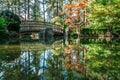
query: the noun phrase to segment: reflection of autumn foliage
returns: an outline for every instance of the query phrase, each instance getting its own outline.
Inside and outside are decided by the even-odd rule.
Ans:
[[[63,52],[64,57],[59,59],[63,62],[62,65],[64,67],[70,69],[72,69],[83,72],[85,71],[84,62],[83,56],[81,55],[80,54],[81,51],[84,51],[82,49],[80,50],[75,49],[70,47],[64,49],[64,54]]]

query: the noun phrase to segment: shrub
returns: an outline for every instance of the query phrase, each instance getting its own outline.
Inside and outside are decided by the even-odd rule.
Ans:
[[[4,34],[7,33],[6,26],[6,20],[4,18],[0,17],[0,34]]]
[[[14,31],[19,32],[20,26],[21,21],[18,15],[15,14],[9,10],[4,10],[6,11],[2,11],[0,14],[0,17],[2,17],[6,19],[7,23],[7,27],[8,31]]]

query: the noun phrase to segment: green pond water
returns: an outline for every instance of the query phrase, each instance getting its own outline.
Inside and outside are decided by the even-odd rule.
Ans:
[[[0,44],[0,80],[120,80],[120,39],[104,38],[90,38],[70,39],[56,39],[51,39],[44,40],[36,39],[29,39],[7,40]]]

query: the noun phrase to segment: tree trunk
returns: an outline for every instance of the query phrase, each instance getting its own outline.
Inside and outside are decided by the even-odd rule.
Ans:
[[[18,14],[20,17],[20,0],[18,0]]]
[[[37,9],[37,0],[34,0],[34,19],[37,20],[37,13],[36,15]]]
[[[16,0],[15,0],[14,5],[15,5],[14,12],[17,13],[17,9],[16,8],[17,4]]]
[[[8,11],[10,9],[10,5],[9,0],[7,0],[7,5]]]
[[[25,21],[26,19],[26,8],[27,10],[26,5],[26,1],[28,0],[23,1],[25,2],[25,11],[24,9],[25,13]]]
[[[30,0],[28,0],[28,5],[27,3],[28,7],[28,14],[27,15],[29,16],[27,17],[29,21],[30,17]]]

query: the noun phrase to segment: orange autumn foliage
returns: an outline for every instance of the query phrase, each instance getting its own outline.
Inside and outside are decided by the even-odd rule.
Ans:
[[[77,26],[75,24],[79,22],[82,22],[80,21],[81,17],[85,16],[84,13],[81,12],[81,10],[84,10],[88,1],[89,0],[83,0],[80,2],[68,4],[63,5],[63,12],[59,13],[62,15],[65,14],[66,16],[64,19],[65,23],[69,26],[67,27],[72,27],[70,26],[74,27]]]
[[[81,60],[79,59],[83,59],[82,58],[79,54],[79,50],[75,49],[75,46],[74,45],[70,45],[66,48],[64,48],[64,53],[63,51],[64,57],[60,58],[59,58],[62,62],[62,66],[69,69],[72,69],[83,72],[85,71],[85,67],[83,63],[79,61]],[[82,52],[82,49],[81,50]]]

